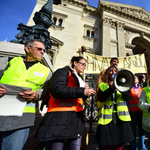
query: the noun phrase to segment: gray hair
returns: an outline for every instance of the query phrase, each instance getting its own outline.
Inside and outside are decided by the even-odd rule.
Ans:
[[[25,46],[33,47],[31,46],[35,45],[35,42],[40,42],[44,45],[45,44],[41,41],[37,39],[31,39],[33,40],[29,40],[25,42]]]

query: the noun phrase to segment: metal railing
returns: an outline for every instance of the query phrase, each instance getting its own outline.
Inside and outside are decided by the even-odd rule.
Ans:
[[[84,116],[85,122],[89,123],[90,127],[90,131],[88,132],[92,132],[92,127],[93,123],[98,121],[97,112],[98,114],[97,109],[97,103],[96,105],[95,95],[93,95],[89,97],[84,101]],[[97,81],[94,80],[94,77],[89,77],[87,78],[86,79],[86,84],[88,84],[89,88],[93,88],[96,89],[96,85]]]

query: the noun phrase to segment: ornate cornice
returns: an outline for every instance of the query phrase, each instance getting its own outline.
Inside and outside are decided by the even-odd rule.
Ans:
[[[62,0],[62,3],[65,2],[76,5],[82,7],[84,7],[88,5],[88,2],[79,0]]]
[[[86,8],[85,6],[83,12],[86,13],[90,14],[91,13],[95,14],[99,14],[98,9],[91,6],[87,6]]]
[[[104,11],[114,14],[118,16],[120,16],[124,18],[127,18],[131,20],[142,24],[146,26],[149,26],[150,24],[150,13],[147,12],[141,9],[129,8],[121,6],[115,5],[111,5],[103,3],[101,3],[100,8],[101,15],[103,12]]]
[[[62,0],[62,4],[64,2],[80,7],[84,8],[83,9],[84,14],[85,13],[89,13],[87,14],[91,13],[98,14],[99,13],[97,8],[90,6],[89,6],[87,1],[83,0]]]
[[[83,0],[61,0],[61,4],[58,5],[63,5],[64,2],[66,2],[70,4],[76,5],[82,7],[86,7],[88,4],[88,2]],[[47,2],[47,0],[37,0],[38,3],[43,3]]]
[[[89,13],[99,14],[98,9],[94,7],[88,5],[88,2],[85,0],[61,0],[61,4],[58,5],[66,6],[67,8],[67,4],[73,5],[76,6],[83,8],[83,12],[86,13],[90,14]],[[47,2],[47,0],[37,0],[37,1],[39,4],[43,4]]]

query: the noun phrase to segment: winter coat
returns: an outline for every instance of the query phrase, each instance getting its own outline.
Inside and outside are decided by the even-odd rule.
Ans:
[[[55,111],[57,112],[52,112],[46,113],[36,134],[35,139],[41,141],[46,141],[58,139],[75,139],[79,137],[83,134],[84,130],[83,111],[78,112],[74,111]],[[69,71],[68,72],[69,67],[67,65],[66,67],[59,69],[55,72],[54,73],[50,81],[50,92],[54,98],[60,100],[60,101],[72,99],[83,98],[84,96],[84,89],[86,88],[79,87],[79,83],[78,79],[71,69],[70,70],[71,73],[78,85],[78,87],[71,87],[67,86],[68,81]]]

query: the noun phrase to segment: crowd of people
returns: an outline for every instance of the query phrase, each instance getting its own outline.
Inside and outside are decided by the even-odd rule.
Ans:
[[[96,92],[93,88],[89,88],[80,74],[84,72],[87,63],[85,58],[81,56],[73,56],[70,61],[70,66],[66,66],[63,68],[58,69],[53,73],[45,66],[40,63],[45,51],[44,44],[38,40],[30,40],[25,43],[25,47],[26,57],[2,58],[0,60],[1,65],[0,70],[0,84],[6,84],[16,86],[31,88],[32,90],[19,92],[16,96],[16,102],[20,98],[26,101],[22,116],[6,115],[0,115],[0,128],[1,150],[23,150],[29,134],[30,127],[34,125],[36,109],[36,104],[40,99],[44,102],[48,102],[48,108],[35,135],[35,139],[41,142],[39,149],[42,150],[63,150],[64,146],[68,150],[80,150],[82,137],[84,130],[84,117],[83,102],[90,96],[96,94],[96,98],[98,113],[98,122],[96,134],[96,139],[99,145],[99,150],[122,150],[124,144],[130,143],[130,150],[146,150],[148,149],[145,144],[145,134],[148,138],[149,142],[149,149],[150,147],[150,92],[149,83],[144,74],[140,85],[138,76],[134,74],[134,86],[128,91],[121,92],[114,86],[113,75],[118,72],[119,59],[117,57],[113,57],[110,61],[110,67],[100,73],[97,83]],[[4,87],[0,86],[0,100],[3,99],[8,92]],[[139,141],[137,145],[137,130],[138,132]]]
[[[116,73],[119,62],[118,58],[115,57],[111,59],[109,68],[101,72],[98,79],[96,91],[96,96],[98,112],[98,118],[99,116],[96,138],[99,144],[99,150],[122,150],[124,144],[130,143],[130,150],[147,150],[145,143],[145,133],[148,138],[149,145],[150,147],[149,120],[150,114],[149,110],[150,102],[149,104],[150,92],[149,83],[148,83],[144,74],[142,76],[140,84],[139,79],[137,75],[134,75],[134,84],[129,91],[123,92],[119,92],[115,87],[113,82],[112,75]],[[137,143],[137,141],[137,134],[139,139]],[[137,133],[138,130],[138,135]]]

